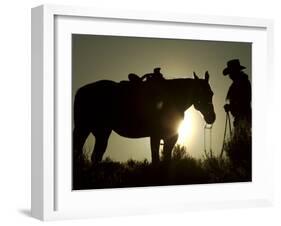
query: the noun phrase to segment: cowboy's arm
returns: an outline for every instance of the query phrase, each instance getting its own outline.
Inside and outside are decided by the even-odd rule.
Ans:
[[[251,107],[251,85],[249,81],[248,80],[241,84],[240,85],[239,89],[237,89],[231,94],[230,105],[227,107],[228,109],[234,116],[240,114],[244,114],[244,112],[248,112]]]
[[[231,85],[227,93],[226,100],[225,98],[226,104],[225,103],[224,108],[225,112],[229,112],[231,110],[230,99],[233,87],[232,89],[232,85]]]

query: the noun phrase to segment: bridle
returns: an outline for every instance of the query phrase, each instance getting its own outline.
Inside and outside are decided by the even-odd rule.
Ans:
[[[204,129],[204,151],[207,156],[209,156],[209,155],[206,148],[207,144],[206,146],[207,140],[207,135],[206,135],[209,130],[209,135],[210,145],[209,149],[210,157],[214,156],[213,155],[212,150],[212,130],[213,124],[205,124]]]
[[[226,136],[227,130],[227,126],[229,126],[229,133],[231,138],[232,136],[232,131],[230,117],[229,112],[226,112],[226,116],[225,127],[224,132],[223,143],[220,155],[220,158],[222,158],[226,143]]]

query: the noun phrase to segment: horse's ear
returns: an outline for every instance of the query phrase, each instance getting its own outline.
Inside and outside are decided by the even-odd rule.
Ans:
[[[199,79],[199,77],[197,76],[195,72],[193,72],[194,78],[195,79]]]
[[[205,79],[208,83],[209,80],[209,76],[210,78],[208,71],[206,71],[205,74]]]

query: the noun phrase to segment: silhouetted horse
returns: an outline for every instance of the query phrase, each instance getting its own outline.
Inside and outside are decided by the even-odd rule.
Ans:
[[[107,146],[108,140],[112,130],[124,137],[133,138],[150,137],[152,157],[152,162],[156,164],[159,160],[159,150],[160,140],[163,139],[164,143],[163,151],[165,160],[170,160],[172,150],[178,138],[178,129],[179,123],[183,120],[185,111],[192,105],[203,114],[205,120],[208,124],[212,124],[215,120],[215,114],[212,99],[213,93],[208,82],[209,80],[209,75],[207,71],[204,79],[199,79],[194,72],[194,79],[188,78],[154,81],[148,81],[134,84],[134,83],[125,81],[118,83],[111,81],[104,80],[89,84],[80,88],[76,94],[74,104],[74,127],[73,138],[74,160],[81,156],[83,146],[88,135],[92,133],[96,139],[93,153],[91,158],[93,163],[101,161]]]

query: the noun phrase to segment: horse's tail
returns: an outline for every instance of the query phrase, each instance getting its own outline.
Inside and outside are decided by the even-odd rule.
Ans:
[[[73,113],[74,127],[78,126],[80,124],[79,121],[81,119],[81,115],[82,111],[81,113],[83,107],[82,104],[83,100],[82,102],[82,93],[80,88],[76,93],[74,98]]]

